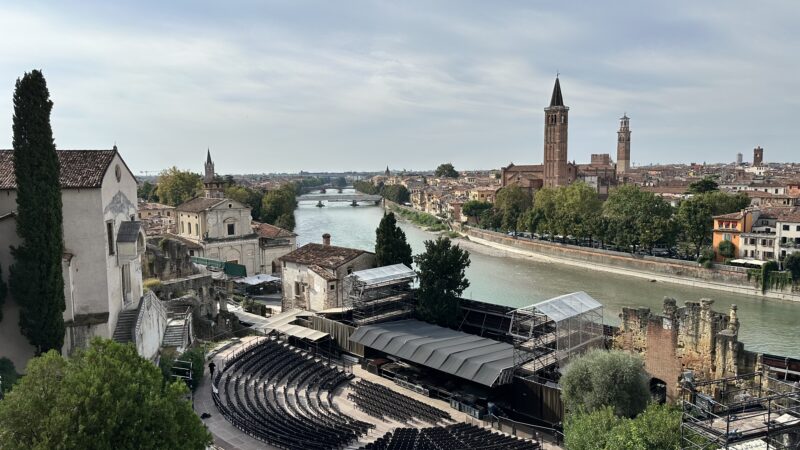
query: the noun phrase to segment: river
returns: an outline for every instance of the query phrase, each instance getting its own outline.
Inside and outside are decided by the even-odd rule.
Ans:
[[[677,299],[680,306],[686,301],[697,301],[701,298],[715,299],[714,310],[727,312],[731,304],[737,304],[740,323],[739,338],[748,350],[800,358],[800,303],[770,299],[659,282],[655,283],[644,280],[563,265],[536,261],[470,242],[464,242],[464,247],[470,250],[471,265],[466,272],[471,285],[463,294],[467,298],[516,307],[527,306],[552,297],[576,291],[585,291],[604,305],[604,321],[617,326],[622,307],[648,307],[655,312],[661,312],[663,297],[668,296]],[[331,233],[331,244],[374,251],[375,232],[383,213],[382,208],[373,206],[352,207],[345,203],[330,203],[324,208],[315,208],[314,203],[303,201],[295,212],[298,247],[310,242],[321,242],[322,233]],[[426,232],[409,223],[401,222],[400,226],[405,233],[415,255],[424,251],[424,241],[435,237],[435,234]]]

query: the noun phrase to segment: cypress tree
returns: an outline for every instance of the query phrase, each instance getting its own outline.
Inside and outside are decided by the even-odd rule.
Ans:
[[[405,233],[398,227],[394,213],[390,212],[385,214],[376,230],[376,240],[375,253],[378,266],[384,266],[398,264],[404,264],[410,267],[412,263],[412,250],[406,239]]]
[[[2,322],[3,316],[3,307],[4,303],[7,293],[7,286],[3,279],[2,272],[2,267],[0,267],[0,322]]]
[[[60,168],[50,123],[52,105],[45,79],[40,70],[34,70],[17,80],[13,100],[14,105],[13,128],[13,157],[17,187],[17,209],[16,226],[21,245],[12,249],[14,262],[10,269],[9,285],[12,295],[21,308],[19,325],[22,333],[36,349],[38,355],[52,349],[60,352],[63,345],[65,330],[63,315],[65,309],[64,284],[61,265],[63,252],[62,204],[59,175]]]

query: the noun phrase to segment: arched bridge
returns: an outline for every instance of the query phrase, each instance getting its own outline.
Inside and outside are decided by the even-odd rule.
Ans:
[[[357,202],[372,202],[379,203],[382,199],[382,195],[374,195],[359,193],[350,193],[344,194],[330,193],[332,194],[310,195],[297,197],[298,202],[346,202],[350,203]]]

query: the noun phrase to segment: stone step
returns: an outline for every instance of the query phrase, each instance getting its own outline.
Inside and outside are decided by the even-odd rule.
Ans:
[[[133,339],[133,327],[134,327],[138,317],[138,310],[127,310],[120,313],[113,335],[113,340],[117,342],[124,343],[131,342]]]

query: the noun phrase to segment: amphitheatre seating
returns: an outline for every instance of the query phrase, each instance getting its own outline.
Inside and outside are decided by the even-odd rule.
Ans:
[[[226,419],[243,432],[254,438],[279,448],[290,449],[322,449],[339,448],[356,440],[375,425],[356,420],[339,412],[331,402],[332,390],[353,377],[314,358],[306,353],[273,339],[266,339],[239,352],[225,362],[223,370],[216,375],[213,381],[216,390],[213,394],[214,403]]]
[[[392,433],[387,433],[373,442],[360,448],[364,450],[455,450],[472,449],[495,450],[536,450],[541,448],[537,442],[521,439],[468,424],[462,423],[443,427],[435,427],[419,429],[413,428],[398,428]]]
[[[401,422],[408,422],[416,418],[434,424],[442,420],[452,420],[450,414],[437,408],[426,404],[390,389],[385,386],[363,380],[351,384],[353,391],[347,397],[354,402],[357,407],[371,416],[384,420],[386,416]]]

